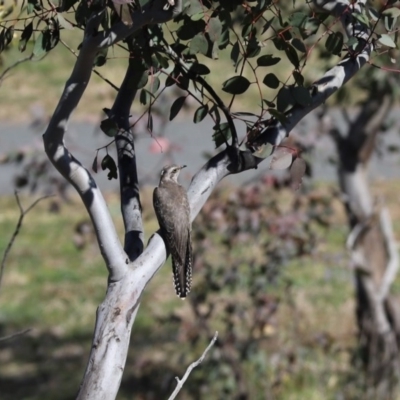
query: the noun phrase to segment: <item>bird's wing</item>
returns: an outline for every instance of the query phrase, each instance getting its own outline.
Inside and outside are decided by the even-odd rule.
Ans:
[[[153,196],[153,202],[158,221],[171,255],[172,261],[175,290],[180,297],[185,297],[190,290],[191,285],[192,265],[191,232],[191,227],[189,205],[186,193],[183,187],[179,186],[175,186],[175,196],[170,196],[170,191],[166,188],[159,187],[154,189]]]

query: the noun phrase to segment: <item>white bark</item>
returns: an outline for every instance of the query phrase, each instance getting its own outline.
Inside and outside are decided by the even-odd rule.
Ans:
[[[90,79],[94,57],[99,49],[112,45],[147,24],[164,22],[173,17],[182,8],[182,1],[177,1],[175,6],[165,9],[165,0],[156,0],[150,3],[140,12],[135,12],[132,16],[133,23],[130,28],[122,23],[116,24],[110,31],[97,32],[103,12],[96,13],[89,21],[79,56],[70,78],[67,82],[64,91],[43,138],[48,157],[59,171],[77,190],[93,222],[100,250],[109,271],[109,283],[105,299],[98,309],[93,344],[84,378],[77,399],[114,399],[119,388],[126,359],[132,325],[139,308],[141,294],[148,283],[166,260],[166,249],[163,241],[157,233],[153,235],[144,251],[139,255],[140,251],[130,252],[130,242],[125,240],[125,249],[119,240],[105,201],[90,172],[76,160],[64,144],[64,137],[71,114],[77,105]],[[349,56],[328,72],[313,85],[312,104],[308,107],[294,107],[288,114],[284,125],[272,119],[253,144],[257,146],[267,142],[277,145],[286,137],[298,121],[323,102],[353,76],[368,59],[372,48],[371,44],[365,44],[358,54]],[[245,153],[230,147],[208,161],[193,178],[188,191],[192,219],[194,219],[220,180],[232,173],[236,173],[256,166],[262,159],[253,160],[250,147]],[[141,240],[142,234],[139,197],[134,193],[134,187],[127,184],[128,189],[122,208],[126,231],[138,230],[137,240]],[[349,8],[343,11],[343,5],[350,6],[350,1],[330,1],[334,13],[344,13],[347,18],[353,9]],[[358,38],[365,38],[366,32],[352,25],[351,19],[343,18],[347,32],[356,32]],[[127,174],[128,167],[121,164],[121,155],[119,154],[120,173]],[[126,148],[117,144],[122,151],[134,151],[130,143]],[[121,189],[131,178],[121,180]],[[362,2],[357,2],[354,9]],[[130,165],[135,165],[133,158]]]

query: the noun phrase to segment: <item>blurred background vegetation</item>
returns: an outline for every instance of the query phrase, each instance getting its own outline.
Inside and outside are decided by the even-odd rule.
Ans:
[[[353,272],[348,268],[349,260],[344,245],[347,233],[346,219],[335,185],[306,183],[300,192],[292,192],[284,179],[263,177],[262,185],[251,183],[240,189],[225,186],[215,193],[194,223],[194,244],[196,257],[193,291],[185,303],[175,297],[172,285],[170,266],[166,265],[152,281],[145,293],[133,334],[129,358],[118,399],[158,399],[167,397],[175,385],[174,376],[182,376],[188,365],[198,358],[217,329],[221,337],[203,363],[194,371],[185,385],[181,398],[294,399],[361,399],[365,386],[358,369]],[[106,272],[84,210],[78,199],[73,197],[55,213],[54,199],[44,200],[29,214],[8,259],[0,299],[0,337],[30,328],[28,334],[0,343],[0,387],[3,399],[73,399],[82,376],[90,347],[96,308],[103,298],[106,287]],[[14,198],[1,198],[0,253],[4,251],[19,214]],[[400,229],[398,205],[400,182],[376,182],[373,191],[385,196],[394,219],[397,235]],[[143,198],[146,232],[152,232],[157,226],[150,201],[151,190],[147,189]],[[117,196],[110,194],[108,198],[111,211],[122,234]],[[31,201],[28,196],[21,201],[27,205]]]
[[[360,399],[365,397],[367,383],[363,374],[357,336],[354,272],[349,266],[350,258],[345,246],[349,230],[341,194],[335,183],[315,182],[306,178],[299,191],[293,191],[286,175],[278,177],[267,175],[240,188],[224,185],[212,196],[193,225],[195,258],[193,291],[184,303],[175,297],[169,263],[154,277],[146,291],[134,326],[129,356],[118,399],[166,399],[175,386],[175,376],[182,376],[189,364],[199,357],[217,329],[220,337],[203,364],[193,371],[179,398],[187,399]],[[83,374],[91,344],[96,308],[105,296],[107,274],[85,211],[79,200],[57,187],[64,200],[58,198],[43,200],[28,216],[8,258],[0,293],[0,338],[28,329],[28,333],[0,343],[0,398],[5,400],[24,399],[72,399],[76,393]],[[31,122],[30,108],[36,103],[49,114],[53,109],[72,68],[80,41],[80,31],[63,31],[63,43],[40,60],[23,62],[0,79],[0,121]],[[374,95],[388,74],[380,70],[371,68],[360,73],[327,104],[355,110],[361,101]],[[98,122],[100,110],[113,102],[115,90],[101,78],[94,75],[75,117]],[[20,214],[14,197],[1,197],[0,202],[0,256],[4,252]],[[400,180],[373,182],[372,194],[384,198],[392,216],[397,238],[400,231],[399,198]],[[322,41],[312,54],[303,72],[306,84],[338,61],[341,56],[328,54]],[[116,46],[108,52],[107,68],[98,68],[104,78],[119,86],[126,69],[127,54]],[[220,52],[219,67],[207,78],[212,86],[219,88],[232,64],[228,50]],[[158,228],[151,204],[152,188],[144,187],[142,198],[147,233]],[[259,97],[252,86],[244,97],[236,99],[233,110],[258,108]],[[2,72],[23,58],[13,43],[1,54]],[[109,207],[122,236],[118,195],[107,193]],[[268,68],[284,82],[293,69],[286,59],[282,64]],[[397,85],[390,82],[387,92],[397,96]],[[276,92],[265,87],[265,98],[274,98]],[[398,296],[400,285],[397,279],[391,292]],[[21,198],[24,205],[29,205],[33,199],[27,195]],[[208,66],[212,63],[199,54],[199,60]],[[194,109],[190,108],[185,116],[191,119]],[[28,43],[27,54],[33,49],[33,41]]]

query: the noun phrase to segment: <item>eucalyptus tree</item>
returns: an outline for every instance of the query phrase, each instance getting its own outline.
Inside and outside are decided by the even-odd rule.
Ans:
[[[131,110],[136,98],[144,107],[148,130],[153,132],[153,111],[165,90],[174,85],[181,91],[170,107],[169,118],[172,122],[189,97],[197,104],[192,121],[197,124],[207,116],[213,120],[214,126],[209,136],[219,150],[193,177],[188,192],[192,221],[199,212],[218,183],[227,176],[255,168],[271,155],[281,166],[290,166],[293,178],[299,183],[305,165],[295,148],[282,151],[282,143],[299,121],[324,102],[351,79],[369,60],[376,47],[388,49],[396,47],[394,31],[398,10],[390,0],[378,9],[366,5],[367,1],[325,0],[283,2],[231,0],[113,0],[62,0],[56,5],[38,0],[30,0],[23,4],[26,15],[17,22],[3,17],[0,48],[5,49],[19,31],[19,49],[26,52],[27,44],[34,37],[33,56],[39,58],[59,45],[63,30],[74,26],[82,31],[82,40],[74,67],[43,137],[46,154],[60,174],[76,189],[92,221],[100,250],[109,273],[107,290],[104,300],[98,307],[93,343],[84,377],[78,395],[78,399],[112,399],[116,397],[124,369],[132,326],[139,309],[141,296],[148,283],[165,262],[167,255],[165,243],[156,231],[145,247],[134,141],[132,130]],[[94,68],[107,68],[107,50],[112,46],[119,46],[126,51],[126,74],[110,107],[104,110],[107,116],[100,127],[116,144],[116,154],[107,151],[100,162],[110,179],[119,179],[122,217],[125,229],[123,241],[118,236],[105,201],[91,171],[75,157],[65,143],[70,118],[76,107],[86,107],[80,101],[88,85]],[[319,57],[314,56],[321,41],[331,56],[331,67],[322,72]],[[226,59],[230,60],[225,79],[221,84],[209,84],[213,75],[226,66]],[[243,101],[250,92],[257,97],[258,108]],[[240,131],[235,121],[243,121]],[[92,169],[97,170],[97,156]]]

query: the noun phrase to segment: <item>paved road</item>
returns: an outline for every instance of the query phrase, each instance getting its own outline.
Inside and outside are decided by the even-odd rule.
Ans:
[[[212,122],[206,120],[199,124],[194,124],[190,121],[178,120],[168,124],[164,135],[174,143],[174,148],[171,152],[171,161],[189,166],[183,176],[183,184],[188,184],[192,176],[204,163],[206,159],[202,154],[215,152],[212,140]],[[95,149],[108,143],[108,138],[104,134],[97,132],[94,124],[78,122],[70,125],[66,142],[71,150],[86,166],[90,167],[95,155]],[[160,152],[160,150],[148,133],[144,132],[138,135],[136,145],[140,177],[152,178],[145,181],[153,185],[157,182],[161,166],[167,163],[165,152],[151,153],[149,150],[151,146]],[[36,146],[38,150],[42,148],[41,133],[35,131],[27,125],[22,125],[0,123],[0,154],[15,150],[22,146]],[[315,160],[314,176],[318,179],[335,179],[335,168],[325,160],[336,153],[333,144],[327,137],[320,141],[314,154]],[[371,165],[371,177],[384,177],[389,178],[400,177],[399,163],[400,155],[391,155],[378,160],[375,156]],[[13,192],[13,178],[16,172],[15,167],[7,165],[0,165],[0,194],[8,194]],[[247,171],[237,176],[226,179],[234,184],[240,184],[253,178],[267,170],[267,163],[263,163],[258,170]],[[106,190],[117,190],[117,181],[108,181],[105,172],[99,171],[95,178],[99,185]],[[303,123],[301,131],[306,133],[315,123],[315,117],[311,114]],[[400,135],[393,129],[390,133],[385,135],[385,142],[399,143]],[[238,125],[238,131],[243,132],[245,127]]]

